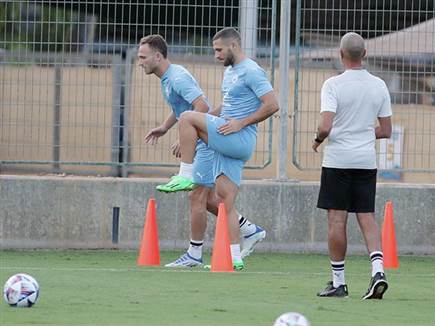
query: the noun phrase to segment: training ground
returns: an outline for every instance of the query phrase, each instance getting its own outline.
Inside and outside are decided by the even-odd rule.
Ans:
[[[349,289],[349,297],[345,299],[319,298],[315,295],[330,278],[329,258],[325,255],[256,253],[245,259],[246,269],[240,272],[228,273],[213,273],[200,268],[177,270],[161,267],[150,267],[136,266],[137,251],[113,250],[109,251],[95,250],[58,251],[46,250],[41,251],[0,251],[0,280],[6,280],[9,276],[19,272],[25,272],[35,277],[41,286],[40,297],[34,307],[20,309],[8,307],[5,302],[0,302],[0,325],[71,325],[108,326],[135,325],[164,326],[170,325],[263,326],[272,326],[275,319],[284,312],[297,311],[307,316],[313,326],[343,325],[358,326],[421,326],[433,325],[433,294],[435,290],[435,261],[433,257],[421,257],[401,256],[399,269],[386,271],[390,287],[382,301],[360,300],[368,285],[370,269],[369,257],[350,255],[346,261],[346,279]],[[161,259],[163,263],[176,259],[181,252],[162,252]],[[209,251],[203,256],[209,263]]]
[[[275,318],[284,312],[297,311],[307,316],[314,325],[431,325],[435,271],[435,202],[435,185],[379,184],[376,202],[378,223],[382,225],[384,203],[389,200],[393,201],[395,229],[400,268],[387,271],[390,288],[382,301],[361,301],[361,296],[367,289],[370,273],[370,263],[355,218],[350,216],[348,228],[349,255],[346,261],[346,275],[350,296],[345,300],[317,298],[316,294],[330,278],[329,259],[327,255],[327,228],[325,212],[315,208],[319,183],[262,181],[244,181],[236,205],[245,216],[263,226],[268,232],[266,240],[258,245],[256,252],[245,260],[246,270],[234,273],[214,273],[200,268],[181,270],[163,268],[164,264],[177,258],[187,246],[189,237],[188,197],[186,193],[164,194],[155,192],[155,186],[167,179],[16,176],[1,175],[0,183],[0,282],[19,271],[34,276],[40,282],[41,292],[37,305],[30,309],[14,309],[1,302],[0,307],[0,325],[272,325]],[[149,198],[156,199],[158,232],[161,252],[161,267],[136,266],[136,261]],[[210,248],[214,234],[214,218],[210,215],[205,247]],[[204,256],[206,264],[211,261],[208,248]],[[69,249],[103,249],[99,250],[74,250]]]

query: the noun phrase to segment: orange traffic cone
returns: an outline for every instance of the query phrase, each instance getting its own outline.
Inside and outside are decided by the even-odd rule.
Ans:
[[[228,227],[227,214],[225,206],[223,203],[219,203],[218,214],[216,224],[215,237],[211,261],[211,272],[234,272],[233,267],[230,247],[230,243]]]
[[[151,198],[148,203],[144,227],[141,244],[137,261],[137,265],[146,266],[156,266],[160,265],[160,259],[158,238],[158,234],[156,218],[156,214],[155,199]]]
[[[387,201],[385,207],[384,220],[382,228],[382,248],[384,257],[383,258],[385,268],[394,268],[394,269],[399,267],[397,252],[397,245],[396,241],[393,214],[393,207],[391,201]]]

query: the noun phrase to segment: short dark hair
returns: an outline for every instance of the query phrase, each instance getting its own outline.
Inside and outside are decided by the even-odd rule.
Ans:
[[[234,39],[240,46],[241,44],[241,38],[239,33],[235,28],[231,27],[227,27],[219,31],[214,35],[213,40],[214,41],[218,39]]]
[[[141,46],[145,44],[148,44],[150,48],[161,53],[165,59],[166,57],[167,59],[167,48],[168,48],[167,44],[165,40],[161,35],[155,34],[154,35],[150,35],[143,37],[140,41],[139,46]]]

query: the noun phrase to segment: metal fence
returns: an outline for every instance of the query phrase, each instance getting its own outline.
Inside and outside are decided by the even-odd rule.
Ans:
[[[161,167],[176,166],[179,162],[169,153],[170,145],[177,139],[177,128],[173,128],[156,146],[145,145],[143,138],[148,131],[163,122],[170,112],[161,95],[159,78],[145,75],[136,65],[137,44],[143,35],[159,33],[165,37],[169,45],[169,57],[172,62],[184,65],[196,78],[213,105],[220,105],[220,86],[224,68],[213,60],[212,37],[221,28],[229,26],[239,27],[246,53],[257,59],[273,79],[274,56],[270,54],[275,47],[275,0],[221,0],[217,1],[167,0],[123,3],[118,1],[72,1],[68,2],[38,1],[0,1],[1,90],[0,94],[1,126],[0,158],[2,164],[42,165],[56,172],[71,170],[96,170],[103,174],[126,175],[137,168],[151,166]],[[257,147],[253,157],[248,164],[248,168],[262,168],[271,162],[271,121],[260,125]]]
[[[317,169],[321,164],[321,156],[315,155],[311,149],[311,140],[317,125],[320,107],[320,90],[324,80],[343,71],[339,56],[339,44],[340,36],[349,31],[359,32],[366,40],[367,56],[365,62],[366,68],[386,82],[391,94],[393,114],[393,135],[391,140],[380,140],[378,148],[379,168],[386,170],[383,175],[395,177],[394,172],[412,171],[429,172],[435,170],[435,39],[434,1],[334,1],[298,1],[298,15],[296,30],[295,83],[293,155],[293,163],[301,169]]]
[[[0,1],[0,167],[12,167],[16,169],[40,169],[50,172],[77,171],[124,176],[131,172],[154,171],[179,164],[168,150],[177,137],[177,128],[173,128],[155,147],[144,144],[143,138],[146,132],[163,121],[170,112],[161,95],[158,77],[144,75],[136,65],[137,43],[142,36],[153,33],[163,34],[169,44],[169,56],[172,62],[182,64],[196,77],[212,104],[219,104],[223,67],[213,60],[212,37],[217,30],[227,26],[237,26],[241,32],[245,52],[260,62],[274,82],[277,54],[275,40],[283,36],[283,23],[290,23],[289,36],[281,38],[281,53],[290,53],[289,70],[277,77],[288,78],[291,86],[279,90],[281,97],[288,99],[289,106],[280,117],[291,124],[281,124],[281,129],[273,128],[271,119],[260,125],[256,151],[247,168],[262,169],[279,158],[286,158],[289,149],[293,159],[284,162],[287,168],[318,172],[321,157],[311,151],[311,138],[316,129],[319,113],[320,88],[325,79],[342,71],[338,55],[338,44],[341,35],[350,30],[361,33],[367,40],[368,54],[366,65],[369,70],[386,81],[392,96],[394,133],[392,140],[379,142],[379,167],[389,173],[435,171],[435,67],[435,37],[434,2],[429,0],[393,1],[365,0],[361,1],[295,0],[287,3],[274,0],[155,0],[122,2],[117,1]],[[281,146],[272,151],[272,138],[281,134]],[[278,58],[281,63],[287,63],[287,56]],[[283,12],[284,4],[289,4],[289,12]]]

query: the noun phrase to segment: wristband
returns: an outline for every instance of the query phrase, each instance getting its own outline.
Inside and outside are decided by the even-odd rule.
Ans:
[[[325,140],[323,139],[319,139],[318,135],[317,134],[316,132],[315,136],[314,141],[320,144]]]

